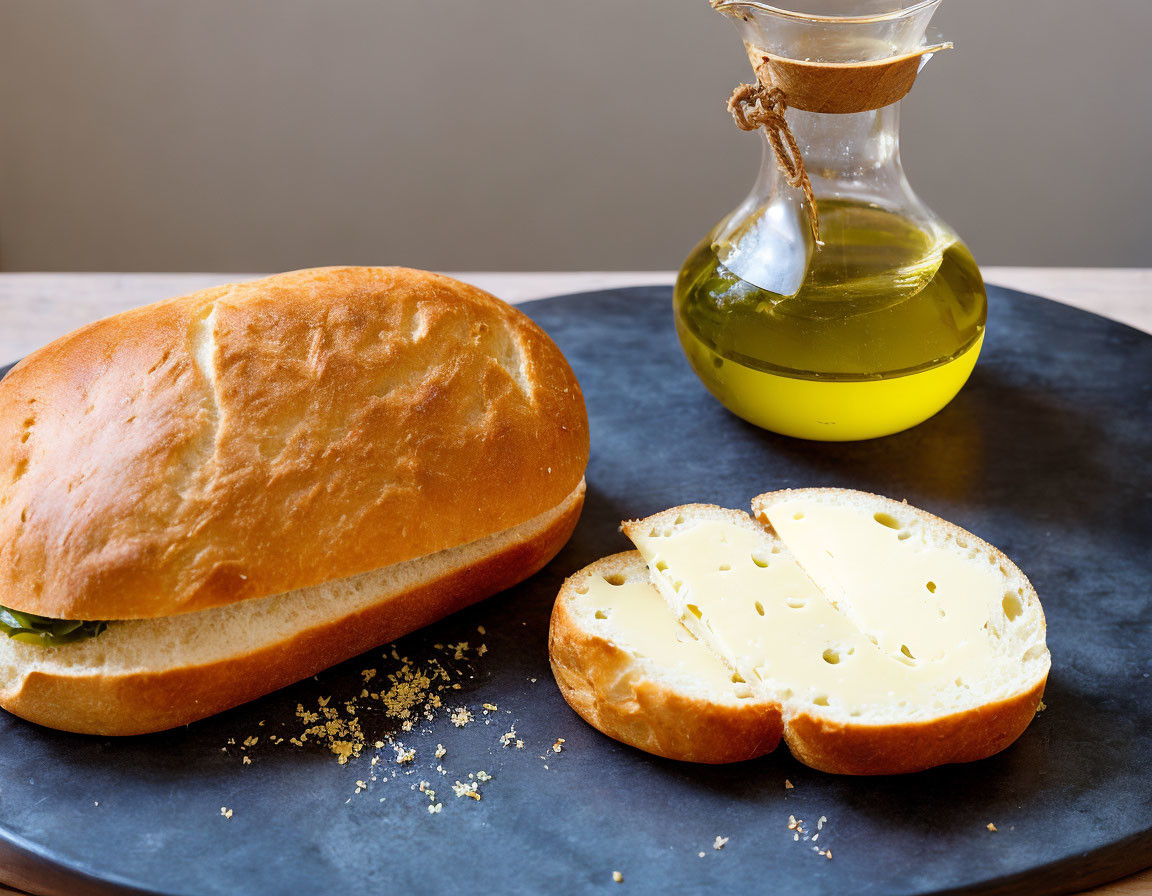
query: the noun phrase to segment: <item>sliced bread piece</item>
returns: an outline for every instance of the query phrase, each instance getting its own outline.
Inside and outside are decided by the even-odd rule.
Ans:
[[[788,746],[801,762],[826,771],[854,774],[902,773],[990,756],[1012,743],[1029,724],[1041,699],[1049,665],[1042,610],[1028,581],[1008,559],[968,533],[911,507],[858,492],[804,490],[761,496],[755,506],[776,528],[767,527],[739,512],[698,505],[675,508],[623,526],[648,563],[654,585],[686,625],[738,672],[764,699],[781,703]]]
[[[554,676],[566,701],[585,720],[610,737],[659,756],[698,763],[726,763],[754,758],[774,750],[780,741],[783,724],[779,706],[753,692],[746,684],[733,681],[733,671],[677,621],[649,580],[649,570],[640,553],[633,551],[603,558],[566,579],[550,617],[549,654]]]

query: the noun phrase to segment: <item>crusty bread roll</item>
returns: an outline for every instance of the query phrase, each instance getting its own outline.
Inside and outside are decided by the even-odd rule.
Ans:
[[[685,505],[622,526],[648,565],[649,580],[665,600],[649,609],[654,623],[661,608],[689,630],[768,707],[765,737],[783,736],[796,758],[817,769],[844,774],[893,774],[984,758],[1009,746],[1026,728],[1040,704],[1050,664],[1042,608],[1028,579],[1004,555],[976,537],[925,512],[885,498],[848,490],[810,489],[766,494],[753,501],[760,523],[742,512],[705,505]],[[634,730],[675,730],[676,712],[665,709],[687,699],[688,688],[663,677],[671,695],[638,708],[626,689],[611,687],[617,676],[604,649],[581,648],[574,638],[552,640],[567,646],[556,676],[570,704],[587,720],[611,736],[650,750]],[[618,650],[629,650],[628,640],[611,627],[611,612],[601,628]],[[648,714],[624,727],[610,721],[625,712]],[[726,691],[720,679],[701,674],[697,690],[713,678],[712,695]],[[715,736],[693,749],[719,748],[724,728],[717,727]],[[557,603],[570,604],[573,596],[563,593]],[[601,603],[611,598],[601,587]]]
[[[398,268],[333,268],[297,272],[201,292],[120,314],[76,331],[27,357],[0,384],[0,605],[56,619],[119,620],[93,640],[47,648],[14,642],[0,645],[0,705],[54,727],[102,733],[132,733],[182,724],[294,681],[517,582],[543,565],[567,539],[581,510],[589,431],[580,388],[559,349],[528,317],[478,289],[438,275]],[[202,627],[249,616],[256,633],[232,653],[202,652]]]
[[[702,763],[726,763],[754,758],[776,749],[783,731],[779,708],[734,680],[732,671],[673,617],[649,579],[648,568],[640,554],[634,550],[601,559],[566,579],[554,606],[549,630],[549,656],[554,676],[566,701],[588,722],[612,738],[665,758]]]

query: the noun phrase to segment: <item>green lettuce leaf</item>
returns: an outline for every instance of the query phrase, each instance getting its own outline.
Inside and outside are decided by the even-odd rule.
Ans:
[[[71,643],[100,635],[107,627],[108,623],[104,621],[87,621],[54,619],[27,613],[0,606],[0,631],[14,639],[43,646],[53,646]]]

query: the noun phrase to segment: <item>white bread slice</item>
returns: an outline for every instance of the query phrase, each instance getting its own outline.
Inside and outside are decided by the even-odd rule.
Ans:
[[[801,490],[758,497],[756,509],[778,523],[783,537],[739,512],[692,504],[623,525],[648,563],[653,581],[679,618],[768,700],[779,703],[786,741],[798,759],[820,770],[854,774],[890,774],[983,758],[1005,748],[1023,732],[1040,702],[1049,666],[1042,609],[1027,579],[1005,556],[973,536],[922,511],[876,496],[838,490]],[[862,538],[862,554],[878,561],[864,566],[850,547]],[[843,565],[826,567],[828,549],[841,552]],[[805,519],[815,524],[811,532],[788,525]],[[796,557],[784,546],[790,535],[798,542]],[[923,575],[923,562],[930,562],[933,576]]]
[[[163,730],[200,719],[278,689],[430,623],[527,578],[546,564],[568,540],[580,515],[586,489],[583,480],[558,506],[514,527],[470,543],[358,575],[277,595],[176,616],[114,622],[98,637],[56,647],[44,647],[0,636],[0,703],[11,712],[36,723],[63,730],[104,735],[131,735]]]
[[[782,735],[779,708],[755,694],[746,684],[733,682],[733,672],[676,620],[650,582],[648,568],[640,554],[634,551],[603,558],[566,579],[553,608],[549,636],[549,656],[554,676],[566,701],[582,718],[607,735],[632,746],[666,758],[703,763],[725,763],[754,758],[776,749]]]

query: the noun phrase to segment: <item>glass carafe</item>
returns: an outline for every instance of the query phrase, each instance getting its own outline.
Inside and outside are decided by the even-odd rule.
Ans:
[[[979,269],[956,233],[917,198],[906,179],[899,155],[899,101],[866,111],[828,113],[788,108],[785,115],[810,180],[818,218],[818,244],[805,194],[782,169],[765,130],[761,173],[750,195],[709,233],[685,261],[676,285],[674,308],[678,337],[694,369],[711,393],[734,413],[765,429],[806,439],[853,440],[887,435],[916,425],[946,406],[968,379],[981,349],[986,319],[986,293]],[[713,6],[735,20],[754,64],[758,53],[808,63],[869,63],[922,53],[926,26],[940,0],[913,3],[877,0],[792,0],[790,10],[759,3],[713,0]]]

